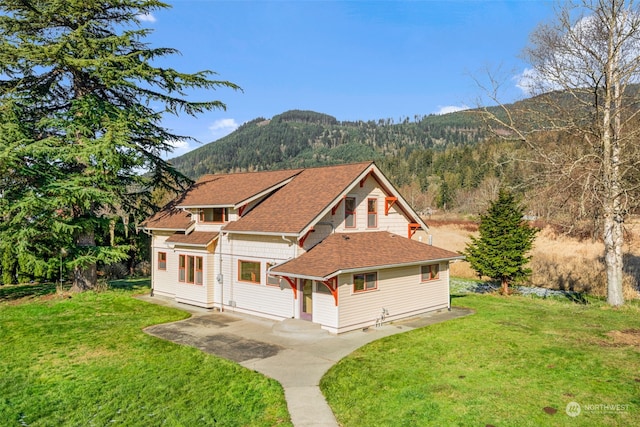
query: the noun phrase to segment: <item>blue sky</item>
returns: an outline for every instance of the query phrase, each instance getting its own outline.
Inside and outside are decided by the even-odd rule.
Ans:
[[[519,58],[532,30],[540,23],[549,21],[553,15],[554,2],[537,0],[367,1],[283,1],[267,0],[251,1],[167,0],[173,7],[143,18],[141,24],[154,30],[146,41],[155,47],[171,47],[179,50],[181,55],[168,57],[158,64],[190,72],[208,69],[218,73],[217,78],[237,83],[244,90],[236,92],[225,88],[206,93],[194,92],[188,95],[193,100],[220,100],[227,104],[227,110],[210,112],[193,119],[189,117],[166,117],[165,125],[177,133],[194,137],[206,144],[229,133],[242,123],[258,117],[270,118],[290,109],[311,110],[331,115],[340,120],[413,119],[415,115],[437,114],[451,109],[476,106],[483,93],[474,79],[484,79],[488,70],[497,70],[504,82],[502,98],[507,103],[524,96],[517,86],[517,78],[528,66]],[[198,147],[197,143],[178,142],[172,157]]]

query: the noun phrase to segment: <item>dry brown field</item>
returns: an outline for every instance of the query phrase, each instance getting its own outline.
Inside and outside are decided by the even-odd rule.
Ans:
[[[533,272],[528,284],[546,288],[584,292],[597,296],[606,296],[606,277],[603,260],[604,246],[600,241],[582,240],[557,234],[550,227],[544,227],[538,234],[535,241],[530,266]],[[432,237],[433,245],[457,252],[464,250],[472,235],[477,236],[477,222],[450,218],[443,216],[435,216],[425,219]],[[640,284],[640,220],[633,219],[626,224],[624,296],[626,300],[640,298],[639,288]],[[451,276],[467,278],[479,278],[466,261],[459,261],[451,264]]]

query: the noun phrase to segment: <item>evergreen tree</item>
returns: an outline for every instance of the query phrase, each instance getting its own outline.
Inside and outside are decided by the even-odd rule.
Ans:
[[[513,194],[504,190],[500,190],[498,198],[492,202],[486,213],[482,215],[479,227],[479,237],[473,237],[463,253],[473,269],[479,274],[501,282],[503,294],[507,294],[509,283],[515,280],[526,278],[532,271],[525,267],[531,257],[526,255],[531,249],[538,230],[530,226],[523,218],[524,208],[518,202]]]
[[[163,152],[171,150],[171,141],[188,138],[173,134],[161,125],[164,113],[195,115],[204,111],[226,107],[221,101],[192,102],[185,99],[187,89],[239,88],[231,82],[212,80],[210,70],[189,74],[152,65],[155,59],[176,53],[172,48],[150,48],[143,40],[150,30],[140,27],[140,17],[169,6],[156,0],[2,0],[0,8],[0,242],[16,242],[12,250],[19,260],[20,272],[47,278],[59,270],[61,248],[66,250],[65,266],[73,272],[73,290],[84,290],[96,285],[96,262],[110,263],[126,259],[128,245],[114,246],[98,236],[110,222],[122,215],[144,216],[151,204],[151,191],[158,187],[182,189],[189,181],[161,158]],[[150,172],[141,177],[142,169]]]

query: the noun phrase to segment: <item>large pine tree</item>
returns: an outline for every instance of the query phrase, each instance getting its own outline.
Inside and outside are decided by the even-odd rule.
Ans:
[[[501,282],[503,294],[507,294],[509,285],[512,281],[524,278],[531,274],[531,270],[525,267],[530,258],[527,254],[531,249],[538,229],[532,227],[523,219],[524,207],[520,205],[513,194],[505,190],[501,190],[496,200],[492,201],[486,213],[480,216],[479,237],[472,237],[464,252],[466,259],[478,274]]]
[[[220,101],[195,102],[186,99],[186,91],[195,88],[214,89],[219,87],[238,88],[234,83],[212,80],[213,72],[182,73],[173,69],[154,66],[154,59],[178,53],[171,48],[152,48],[142,41],[151,31],[140,27],[140,17],[169,6],[157,0],[3,0],[0,4],[0,249],[10,248],[22,269],[35,276],[52,276],[59,268],[61,249],[66,253],[65,263],[73,272],[73,289],[78,290],[92,288],[96,281],[96,263],[123,260],[127,255],[127,246],[96,245],[96,233],[122,214],[137,215],[148,208],[152,189],[161,187],[178,189],[188,181],[160,157],[171,148],[171,142],[189,137],[174,134],[162,126],[163,114],[196,114],[226,106]]]

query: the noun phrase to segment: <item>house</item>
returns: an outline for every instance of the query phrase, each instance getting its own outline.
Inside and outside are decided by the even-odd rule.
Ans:
[[[340,333],[449,307],[449,262],[462,258],[459,254],[430,245],[427,226],[373,162],[337,166],[247,173],[205,175],[180,197],[143,223],[144,230],[152,235],[152,293],[173,298],[177,301],[202,307],[239,312],[275,319],[303,319],[316,323],[332,333]]]

